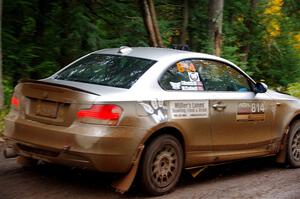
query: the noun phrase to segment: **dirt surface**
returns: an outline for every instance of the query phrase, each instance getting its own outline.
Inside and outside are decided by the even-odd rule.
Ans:
[[[196,178],[192,178],[189,174],[185,173],[182,176],[178,185],[174,191],[170,194],[155,198],[160,199],[173,198],[171,199],[194,198],[234,198],[238,199],[243,198],[293,198],[297,199],[300,198],[300,169],[289,169],[275,164],[273,158],[263,158],[244,161],[213,167],[206,170]],[[20,167],[15,161],[15,159],[4,159],[2,155],[3,146],[0,142],[0,199],[60,199],[64,198],[79,199],[96,199],[103,198],[107,199],[116,198],[152,198],[143,194],[135,184],[128,193],[122,195],[115,193],[110,184],[116,177],[110,174],[103,174],[96,172],[59,166],[48,164],[40,164],[34,168],[26,169]]]

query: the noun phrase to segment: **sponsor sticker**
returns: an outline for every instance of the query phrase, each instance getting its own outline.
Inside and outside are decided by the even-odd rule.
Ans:
[[[177,71],[181,73],[188,72],[195,72],[196,70],[196,69],[193,63],[192,63],[188,61],[181,61],[183,62],[178,62],[176,63],[177,69]]]
[[[149,102],[139,102],[139,103],[144,109],[148,114],[150,114],[153,119],[156,123],[158,123],[162,122],[167,121],[168,117],[167,111],[167,107],[164,101],[155,99],[156,100],[152,100]]]
[[[239,103],[237,109],[236,121],[264,121],[265,119],[265,108],[264,103],[250,102],[248,103]]]
[[[170,84],[173,90],[180,90],[181,88],[181,83],[179,82],[170,82]]]
[[[206,100],[198,100],[196,101],[173,101],[169,103],[170,109],[169,107],[171,118],[174,119],[180,119],[199,118],[208,118],[209,116],[208,101]]]
[[[198,91],[196,90],[201,91],[203,91],[204,90],[203,85],[204,84],[200,81],[193,81],[189,82],[185,81],[181,81],[181,90]]]
[[[188,72],[189,78],[189,79],[191,82],[195,82],[200,81],[199,73],[197,72]]]

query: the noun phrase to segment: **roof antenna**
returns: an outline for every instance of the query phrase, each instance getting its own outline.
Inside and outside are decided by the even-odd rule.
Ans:
[[[127,46],[121,46],[119,49],[118,53],[124,54],[128,54],[131,50],[132,52],[132,48],[131,48]]]

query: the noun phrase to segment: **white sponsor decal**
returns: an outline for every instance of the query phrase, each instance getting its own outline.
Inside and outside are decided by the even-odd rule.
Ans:
[[[191,90],[189,91],[193,90],[197,90],[197,82],[188,82],[182,81],[181,84],[181,89],[184,90]]]
[[[181,89],[184,90],[196,90],[203,91],[204,89],[203,90],[203,85],[201,81],[189,82],[185,81],[181,81]]]
[[[195,82],[200,81],[200,78],[198,72],[188,72],[189,78],[189,79],[191,82]]]
[[[144,109],[148,114],[150,114],[154,121],[157,123],[163,122],[167,120],[168,119],[167,110],[167,106],[166,106],[164,101],[158,100],[153,100],[149,102],[139,102],[139,103]]]
[[[198,101],[174,101],[170,102],[170,114],[172,119],[178,119],[197,118],[208,118],[209,116],[208,101],[206,100],[200,100]]]
[[[173,90],[180,90],[181,88],[181,83],[179,82],[170,82],[170,84]]]

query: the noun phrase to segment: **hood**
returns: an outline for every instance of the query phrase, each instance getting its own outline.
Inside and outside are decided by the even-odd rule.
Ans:
[[[277,92],[272,90],[268,90],[267,93],[268,94],[274,99],[287,100],[293,100],[300,101],[299,98],[293,97],[295,96],[290,96],[290,95]]]

